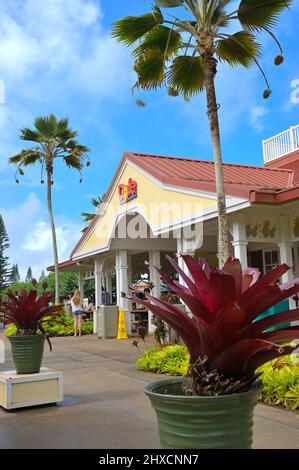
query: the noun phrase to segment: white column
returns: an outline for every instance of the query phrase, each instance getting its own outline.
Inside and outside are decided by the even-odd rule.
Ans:
[[[190,274],[180,254],[183,253],[187,254],[191,256],[194,256],[195,252],[194,250],[192,241],[188,240],[184,238],[183,232],[181,232],[181,236],[177,239],[177,254],[179,267],[189,276],[190,276]],[[183,285],[185,286],[185,282],[183,280],[181,276],[179,276],[179,282]]]
[[[291,268],[293,267],[292,243],[290,239],[289,221],[288,216],[285,214],[279,217],[279,222],[280,240],[278,245],[280,254],[280,262],[285,263]],[[293,274],[292,269],[289,269],[282,277],[282,282],[286,282],[293,278]]]
[[[122,296],[122,293],[128,294],[128,259],[127,250],[118,250],[116,257],[116,263],[115,270],[116,268],[117,290],[117,303],[119,307],[123,308],[125,314],[127,331],[128,335],[131,334],[131,323],[130,302],[126,298]]]
[[[103,263],[98,259],[96,259],[95,262],[95,302],[96,310],[101,304],[102,306],[102,295],[103,275]]]
[[[80,269],[79,276],[79,287],[78,287],[81,294],[82,299],[83,301],[84,295],[84,272],[81,270]]]
[[[110,298],[112,295],[112,273],[110,272],[106,272],[105,277],[105,283],[106,291],[110,294]]]
[[[280,256],[280,263],[285,263],[291,268],[293,268],[292,241],[291,243],[290,237],[289,222],[288,214],[284,214],[279,217],[279,230],[280,234],[279,238],[280,240],[278,244]],[[290,268],[282,277],[282,281],[283,283],[293,279],[293,272]],[[289,305],[291,309],[296,308],[295,303],[292,299],[289,299]]]
[[[149,261],[150,267],[149,271],[150,277],[150,281],[154,286],[151,293],[154,297],[159,298],[160,298],[161,292],[160,276],[158,272],[154,267],[160,268],[161,260],[160,251],[156,250],[154,250],[149,252]],[[153,314],[150,312],[148,312],[148,330],[149,334],[154,332],[156,327],[154,326],[152,322]]]
[[[248,244],[246,236],[246,229],[245,214],[235,214],[233,221],[233,239],[232,244],[234,248],[234,257],[240,260],[243,269],[247,269],[248,265],[247,248]]]

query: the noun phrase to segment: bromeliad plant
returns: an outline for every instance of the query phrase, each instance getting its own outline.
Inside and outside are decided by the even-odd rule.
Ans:
[[[249,390],[256,385],[258,375],[255,370],[266,362],[291,353],[295,347],[283,345],[299,337],[299,327],[293,326],[272,331],[267,330],[299,319],[299,309],[284,312],[261,319],[256,319],[267,309],[292,296],[299,290],[299,277],[278,286],[278,280],[289,268],[286,264],[282,264],[261,277],[258,269],[250,268],[242,271],[240,260],[229,258],[222,269],[211,270],[204,258],[197,260],[186,254],[181,254],[190,274],[190,278],[172,257],[168,257],[169,261],[184,282],[184,286],[171,278],[158,268],[161,277],[171,291],[178,295],[190,311],[191,315],[173,305],[147,294],[145,300],[137,299],[145,307],[170,325],[180,336],[190,352],[190,366],[183,388],[186,395],[224,395]]]
[[[16,336],[31,336],[40,333],[47,335],[43,325],[48,322],[64,324],[60,319],[62,310],[62,305],[49,306],[52,297],[49,293],[45,293],[41,296],[37,298],[37,291],[31,290],[29,293],[23,288],[16,297],[11,290],[8,291],[8,296],[9,300],[0,303],[0,310],[5,316],[5,318],[12,322],[16,327]],[[46,337],[51,351],[52,347],[48,334]]]

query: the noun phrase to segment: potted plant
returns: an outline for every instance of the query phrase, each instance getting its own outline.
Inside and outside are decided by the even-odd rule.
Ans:
[[[227,261],[222,270],[216,269],[211,270],[204,259],[197,260],[183,253],[182,256],[191,276],[185,273],[174,259],[167,257],[184,282],[184,286],[170,278],[159,269],[160,275],[171,291],[178,295],[187,307],[188,313],[171,304],[147,294],[146,299],[138,301],[175,329],[186,345],[190,354],[190,367],[186,377],[160,380],[147,385],[144,390],[156,411],[162,448],[250,448],[252,444],[253,413],[261,388],[256,369],[263,364],[275,358],[291,353],[295,347],[286,344],[299,336],[299,326],[286,327],[281,326],[299,319],[299,309],[284,312],[256,321],[257,317],[270,307],[295,294],[299,289],[299,278],[280,285],[276,282],[290,268],[285,264],[281,265],[261,277],[258,269],[248,268],[242,272],[239,260],[231,258]],[[273,326],[282,328],[269,331]]]
[[[32,289],[29,293],[23,288],[16,297],[12,291],[8,291],[8,300],[0,303],[0,312],[4,313],[6,318],[16,326],[16,333],[7,337],[11,344],[13,360],[16,368],[17,374],[28,374],[39,373],[43,356],[44,344],[46,338],[52,351],[52,346],[49,337],[47,336],[43,326],[47,321],[62,323],[59,319],[62,309],[62,305],[49,306],[52,297],[49,293],[45,293],[41,296],[37,298],[37,292]]]

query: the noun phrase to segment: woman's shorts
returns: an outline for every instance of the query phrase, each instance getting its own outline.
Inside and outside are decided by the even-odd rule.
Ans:
[[[74,314],[72,315],[77,316],[84,316],[85,312],[81,310],[79,310],[72,313]]]

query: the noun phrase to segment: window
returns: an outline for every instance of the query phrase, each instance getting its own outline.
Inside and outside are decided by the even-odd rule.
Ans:
[[[276,250],[273,250],[269,251],[265,251],[264,254],[264,273],[266,273],[277,266],[279,263],[278,255],[278,251]]]

